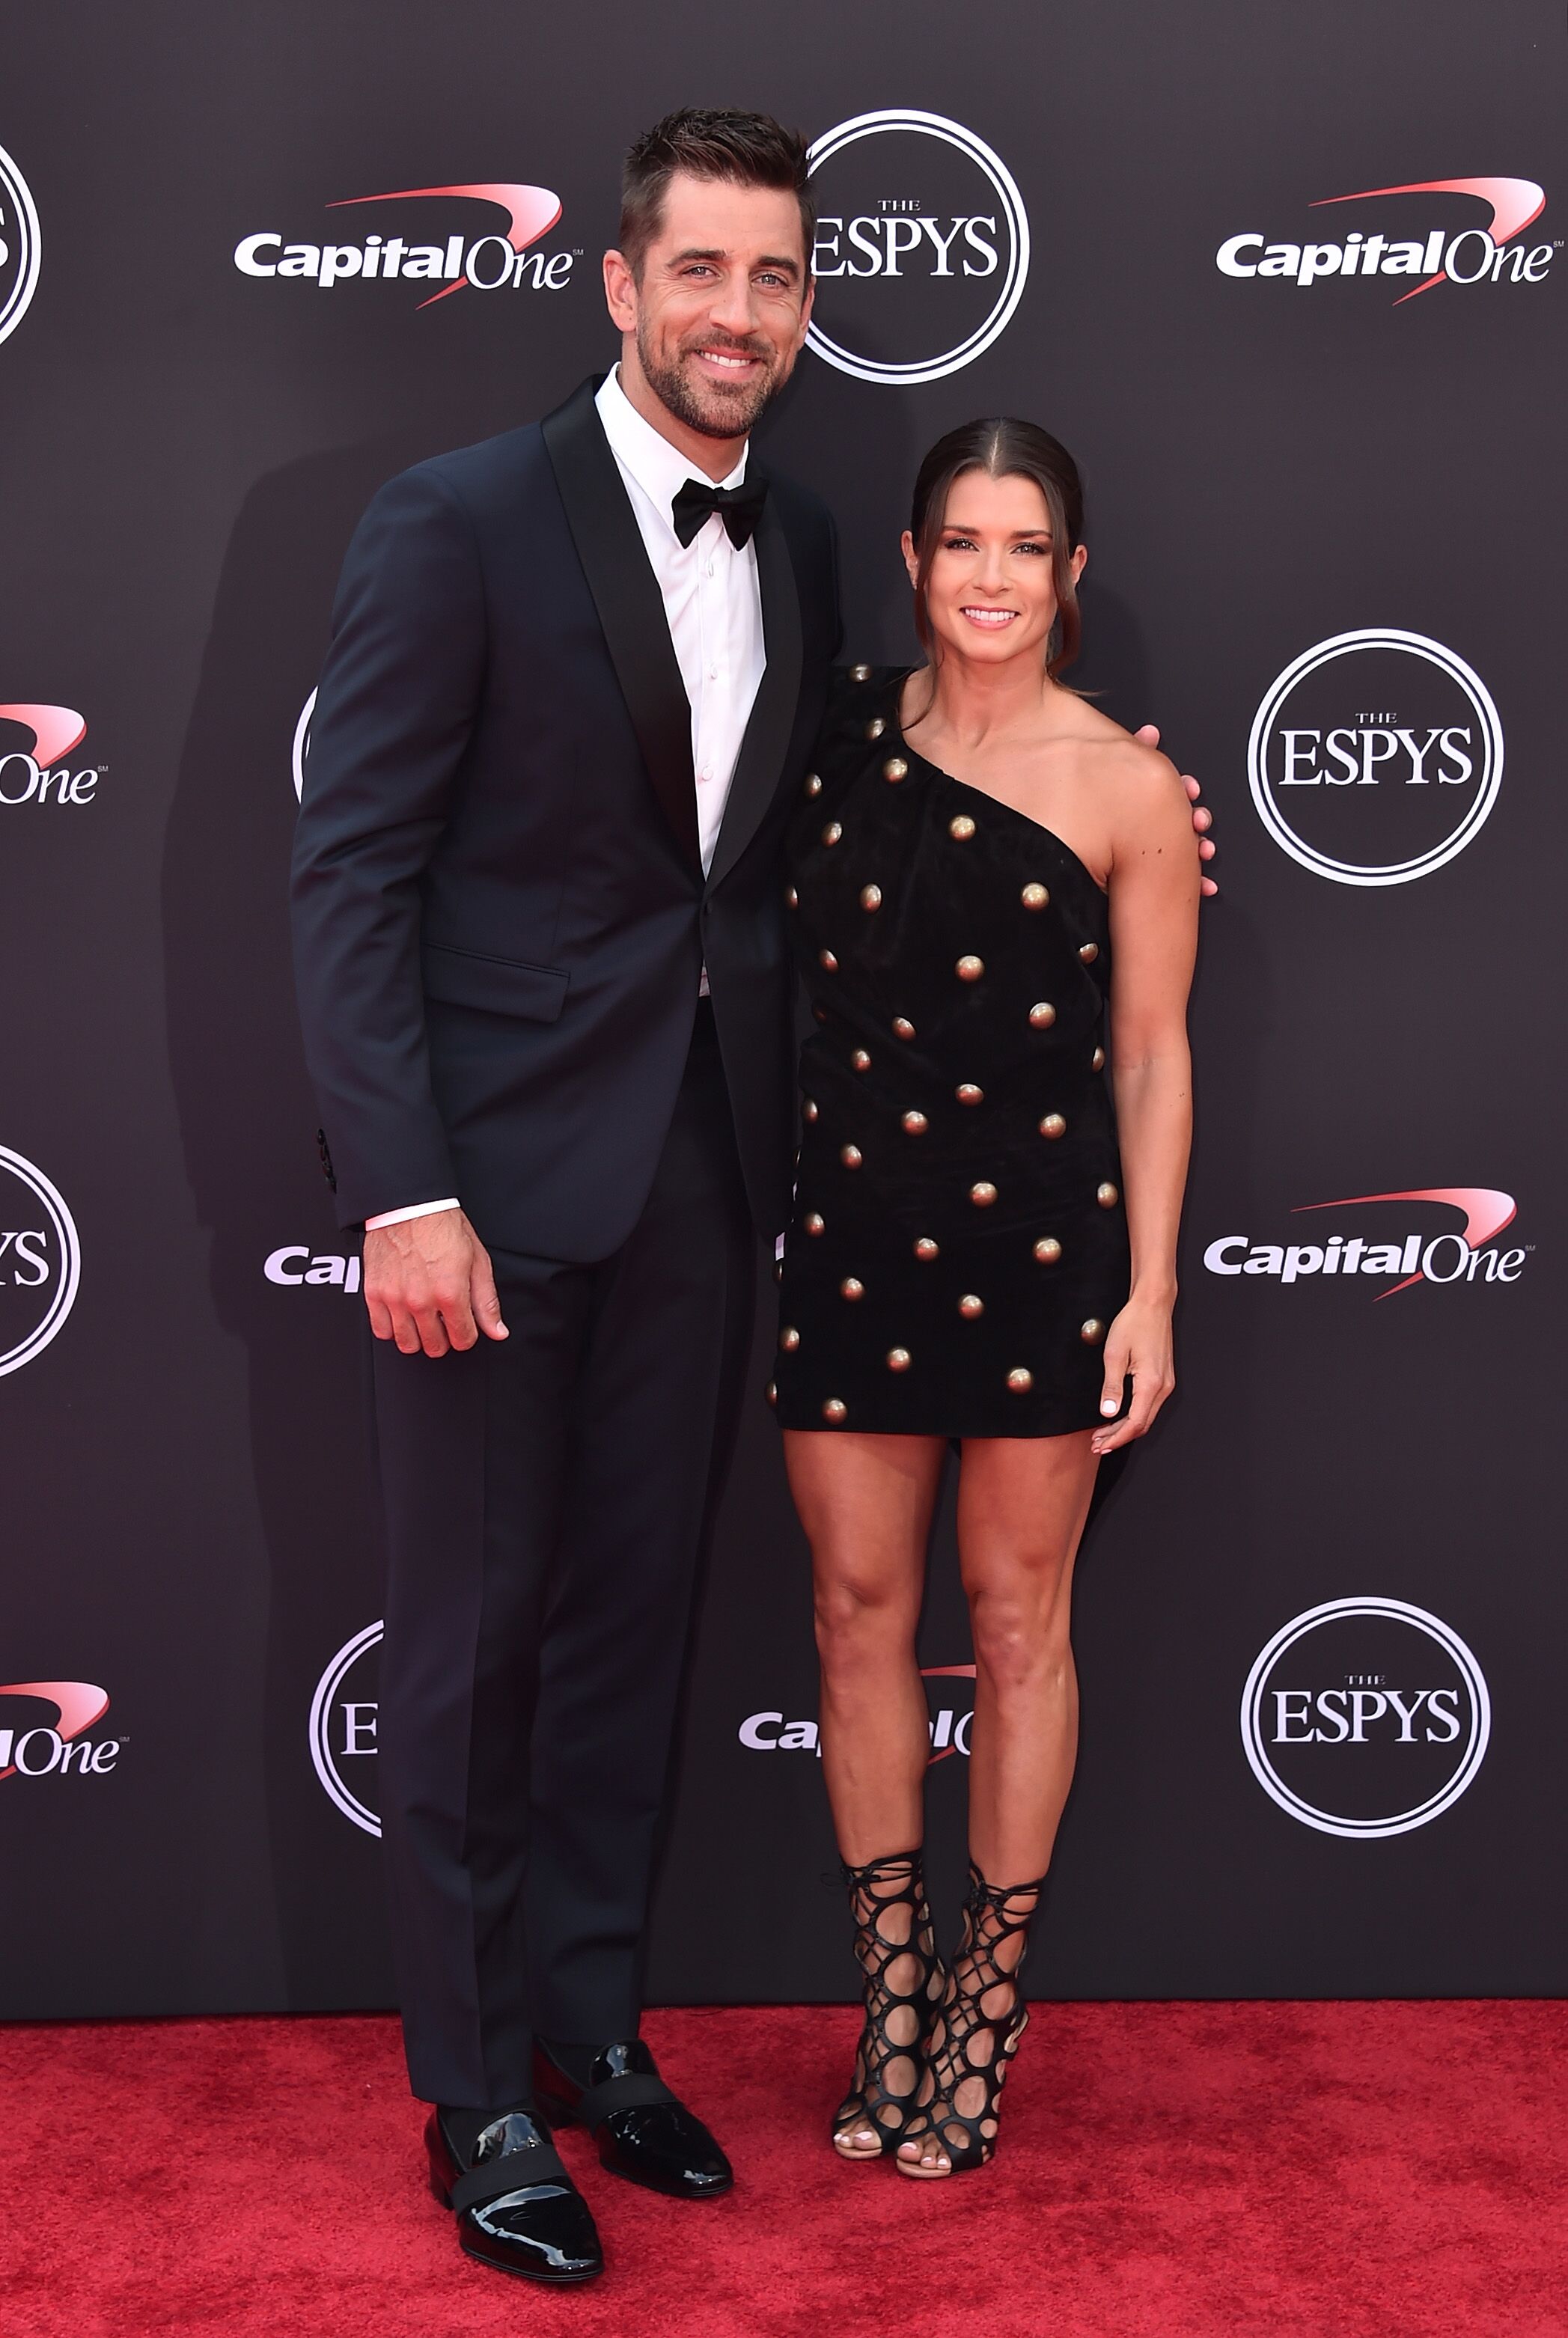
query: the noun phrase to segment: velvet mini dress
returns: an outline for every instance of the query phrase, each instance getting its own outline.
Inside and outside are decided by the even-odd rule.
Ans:
[[[1112,1098],[1106,1073],[1110,945],[1106,896],[1076,855],[1039,822],[937,769],[901,731],[897,707],[907,671],[854,666],[835,679],[815,761],[788,835],[788,899],[793,938],[816,1025],[800,1057],[802,1133],[793,1211],[782,1256],[779,1348],[770,1392],[784,1427],[961,1437],[1053,1436],[1099,1425],[1104,1333],[1129,1295],[1130,1262]]]

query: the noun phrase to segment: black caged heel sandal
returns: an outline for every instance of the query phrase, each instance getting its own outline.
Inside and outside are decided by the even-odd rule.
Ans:
[[[1028,2019],[1018,1979],[1044,1878],[1017,1887],[989,1886],[971,1863],[963,1934],[927,2047],[926,2072],[916,2105],[905,2126],[897,2156],[898,2171],[918,2180],[940,2178],[985,2166],[995,2151],[1002,2087]]]
[[[865,2024],[858,2049],[853,2083],[832,2121],[834,2147],[848,2160],[879,2159],[893,2151],[905,2134],[921,2086],[926,2042],[937,2010],[942,1983],[924,1884],[921,1852],[916,1851],[853,1868],[844,1863],[840,1873],[850,1891],[857,1957],[865,1975]]]

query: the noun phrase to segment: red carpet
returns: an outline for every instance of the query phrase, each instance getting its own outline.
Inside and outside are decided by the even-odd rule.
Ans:
[[[1551,2002],[1038,2007],[1011,2084],[1000,2158],[986,2173],[917,2188],[885,2167],[841,2169],[822,2137],[855,2035],[848,2010],[660,2012],[645,2025],[669,2077],[709,2116],[739,2162],[738,2191],[712,2205],[670,2204],[603,2175],[578,2136],[564,2146],[600,2217],[611,2269],[598,2284],[556,2296],[469,2264],[423,2185],[418,2110],[406,2095],[395,2025],[385,2018],[46,2026],[2,2031],[0,2326],[9,2338],[133,2338],[162,2332],[264,2338],[1198,2338],[1230,2332],[1254,2338],[1564,2338],[1568,2325],[1568,2008]]]

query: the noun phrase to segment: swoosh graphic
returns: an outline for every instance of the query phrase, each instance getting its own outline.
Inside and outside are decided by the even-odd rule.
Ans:
[[[1347,1198],[1343,1200],[1298,1206],[1293,1214],[1322,1209],[1358,1206],[1379,1202],[1407,1201],[1437,1203],[1459,1209],[1465,1215],[1465,1239],[1470,1249],[1477,1249],[1513,1222],[1517,1213],[1514,1197],[1497,1188],[1446,1188],[1443,1189],[1416,1189]],[[1377,1296],[1377,1303],[1425,1279],[1424,1272],[1419,1271]]]
[[[34,734],[34,761],[46,769],[61,756],[69,753],[84,738],[87,725],[80,712],[65,707],[39,703],[0,703],[0,717],[22,724]]]
[[[64,1742],[76,1737],[100,1718],[111,1703],[107,1693],[94,1684],[58,1681],[24,1683],[0,1685],[0,1696],[24,1696],[36,1698],[54,1705],[58,1715],[56,1733]],[[15,1763],[0,1773],[0,1781],[15,1773]]]
[[[510,220],[505,236],[515,253],[520,253],[549,231],[562,217],[562,201],[551,190],[519,182],[476,182],[388,192],[334,201],[328,208],[348,207],[364,203],[441,197],[458,197],[490,202],[507,211]],[[461,275],[455,282],[416,305],[421,309],[464,288],[468,280]]]
[[[1487,227],[1496,243],[1505,243],[1540,215],[1545,205],[1544,191],[1535,182],[1521,179],[1493,177],[1444,179],[1376,189],[1335,198],[1320,199],[1309,207],[1321,207],[1345,201],[1368,200],[1387,195],[1423,192],[1448,192],[1470,195],[1486,203],[1493,213]],[[1439,270],[1392,303],[1397,306],[1446,279],[1446,270]]]

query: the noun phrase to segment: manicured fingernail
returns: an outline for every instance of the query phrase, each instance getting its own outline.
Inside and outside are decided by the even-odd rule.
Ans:
[[[1111,1416],[1115,1414],[1119,1408],[1116,1400],[1109,1398],[1102,1400],[1100,1409],[1102,1415]]]

